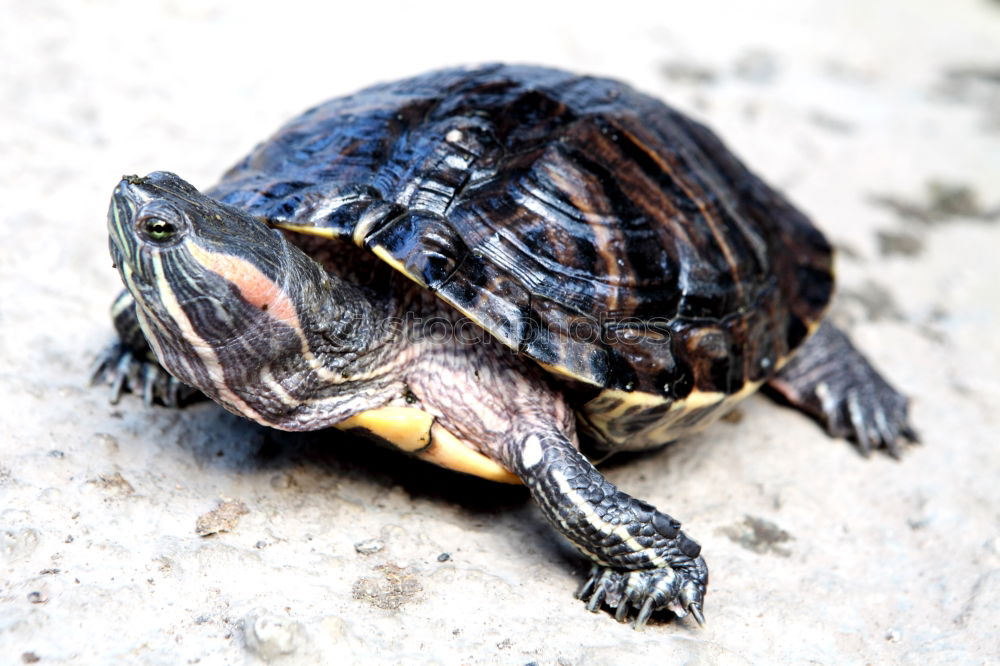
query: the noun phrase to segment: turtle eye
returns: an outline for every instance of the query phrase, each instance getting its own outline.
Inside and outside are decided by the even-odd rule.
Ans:
[[[172,223],[159,217],[149,217],[141,220],[141,229],[144,235],[150,240],[156,242],[164,242],[172,238],[177,233],[177,227]]]
[[[171,208],[164,205],[154,205],[149,206],[138,215],[135,224],[136,230],[142,239],[156,245],[167,245],[178,239],[182,232],[186,227],[183,217]]]

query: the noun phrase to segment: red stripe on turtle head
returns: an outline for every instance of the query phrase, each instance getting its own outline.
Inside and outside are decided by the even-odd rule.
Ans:
[[[251,262],[234,255],[210,251],[191,243],[191,256],[207,269],[222,277],[237,287],[243,299],[278,320],[297,326],[297,312],[293,303],[281,286],[272,280]]]

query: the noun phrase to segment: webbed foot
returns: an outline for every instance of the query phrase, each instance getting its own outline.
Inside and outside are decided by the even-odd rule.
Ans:
[[[666,608],[683,618],[690,612],[701,627],[706,623],[702,610],[709,572],[702,557],[696,557],[689,564],[676,567],[623,571],[596,565],[592,567],[589,578],[577,591],[577,599],[587,599],[587,609],[594,613],[604,604],[616,610],[615,619],[620,622],[627,621],[631,608],[638,609],[633,626],[638,630],[643,628],[653,612]]]
[[[92,367],[90,381],[91,385],[108,382],[111,386],[110,403],[117,404],[124,392],[141,393],[143,401],[146,405],[161,404],[168,407],[177,407],[197,394],[196,390],[184,384],[165,371],[158,363],[141,358],[124,343],[117,341],[109,346],[98,355]]]
[[[146,405],[161,404],[168,407],[177,407],[198,397],[200,392],[184,384],[165,371],[156,360],[140,327],[135,302],[127,290],[122,290],[112,304],[111,315],[118,339],[103,350],[97,357],[91,368],[90,385],[108,382],[111,386],[110,402],[116,405],[124,393],[129,392],[141,395]]]

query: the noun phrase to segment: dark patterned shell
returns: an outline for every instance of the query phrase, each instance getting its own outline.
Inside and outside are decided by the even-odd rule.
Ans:
[[[474,69],[453,69],[376,87],[318,106],[290,123],[229,172],[211,195],[272,220],[354,239],[475,320],[500,340],[554,371],[595,386],[656,396],[652,418],[693,392],[728,395],[769,377],[821,317],[832,290],[830,245],[801,213],[744,167],[708,129],[658,101],[614,81],[541,68],[493,65]]]

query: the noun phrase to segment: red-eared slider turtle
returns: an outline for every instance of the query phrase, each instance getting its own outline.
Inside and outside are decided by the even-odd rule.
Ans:
[[[362,429],[433,463],[490,479],[523,482],[552,526],[595,563],[580,593],[592,611],[606,603],[622,621],[634,607],[640,627],[654,610],[668,607],[701,620],[708,575],[699,545],[680,530],[680,522],[609,484],[580,451],[579,442],[607,452],[653,448],[703,427],[762,385],[822,422],[830,433],[896,454],[904,439],[913,439],[904,399],[824,316],[833,288],[830,244],[805,216],[751,172],[704,126],[619,82],[536,67],[496,65],[440,71],[376,87],[314,107],[282,128],[203,193],[169,172],[125,177],[114,190],[109,217],[111,254],[127,289],[112,309],[121,341],[101,359],[97,375],[112,374],[116,395],[125,387],[167,404],[191,386],[238,415],[283,430]]]

